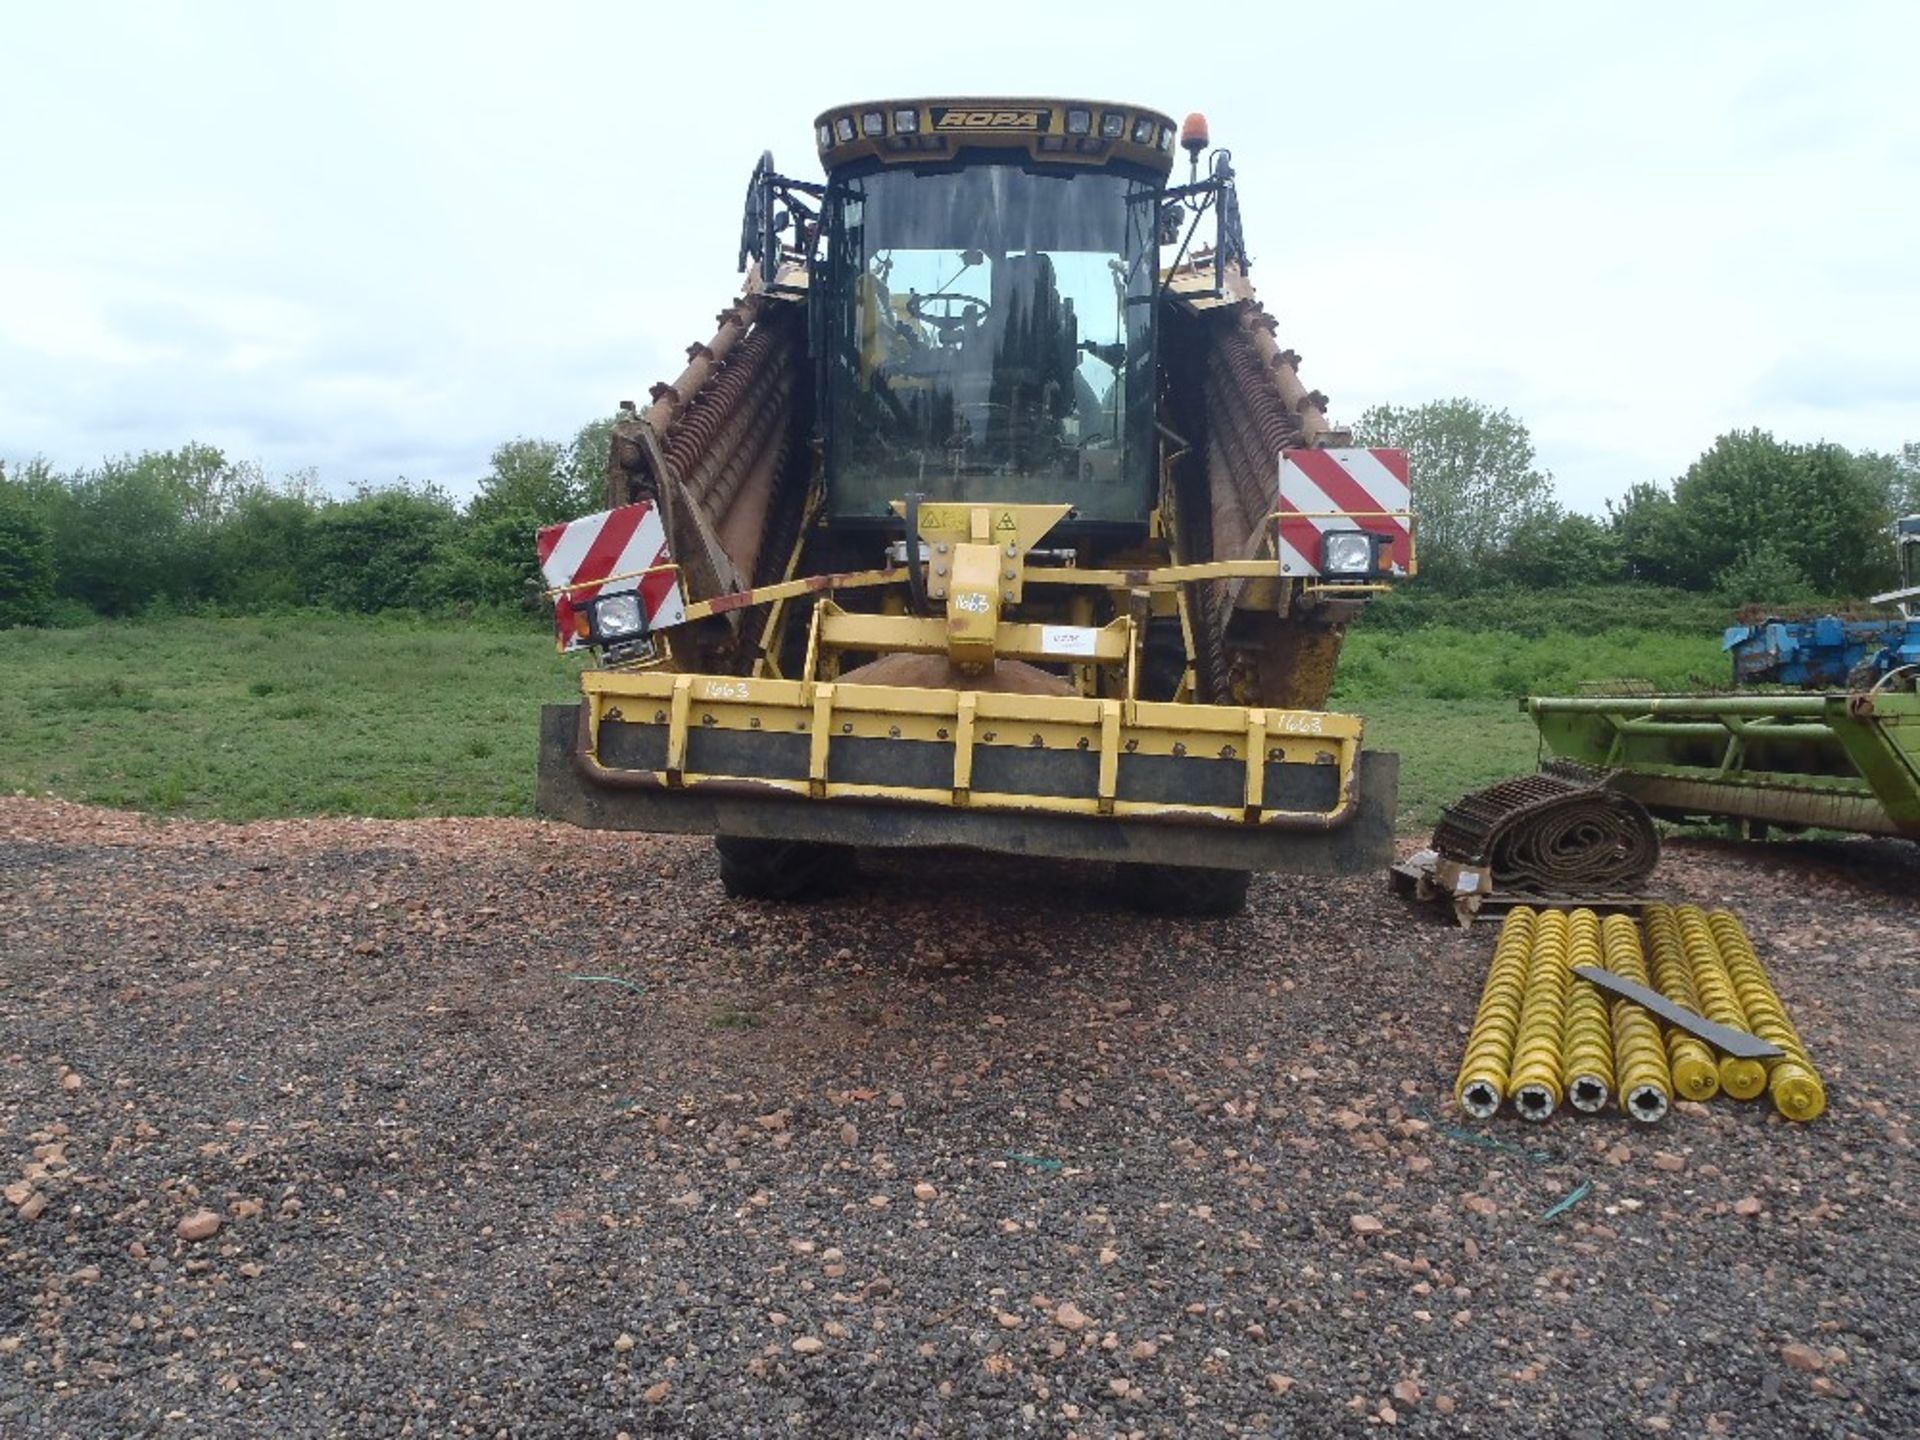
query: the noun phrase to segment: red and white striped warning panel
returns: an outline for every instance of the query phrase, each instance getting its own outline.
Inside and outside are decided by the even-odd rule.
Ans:
[[[652,501],[642,501],[539,530],[536,541],[537,557],[545,585],[555,592],[555,627],[563,650],[583,649],[587,643],[576,617],[583,615],[591,602],[601,596],[638,590],[649,631],[682,623],[686,613],[676,570],[655,568],[671,564],[663,525]]]
[[[1280,451],[1277,547],[1283,576],[1312,578],[1322,575],[1322,536],[1331,531],[1363,530],[1382,536],[1378,559],[1382,571],[1393,574],[1411,574],[1414,558],[1407,454],[1400,449],[1330,448]]]

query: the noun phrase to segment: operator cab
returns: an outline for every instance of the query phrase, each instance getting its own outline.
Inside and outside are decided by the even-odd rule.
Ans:
[[[809,281],[831,514],[835,522],[893,525],[892,503],[911,492],[932,500],[1073,504],[1066,528],[1144,528],[1155,496],[1154,288],[1158,280],[1157,219],[1176,132],[1167,116],[1094,102],[991,101],[889,102],[826,112],[815,124],[828,179],[819,214],[826,254]]]

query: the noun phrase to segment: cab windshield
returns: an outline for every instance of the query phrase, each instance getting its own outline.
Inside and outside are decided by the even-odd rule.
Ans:
[[[910,489],[939,500],[1070,501],[1086,520],[1139,521],[1150,504],[1153,427],[1152,319],[1154,186],[1114,173],[1034,174],[1014,164],[987,164],[948,173],[884,172],[836,184],[832,197],[828,361],[832,506],[839,515],[879,515]]]

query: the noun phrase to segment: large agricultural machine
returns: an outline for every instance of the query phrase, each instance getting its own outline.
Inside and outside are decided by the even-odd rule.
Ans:
[[[1870,600],[1897,615],[1749,620],[1728,629],[1723,645],[1734,657],[1734,690],[1672,696],[1618,684],[1613,693],[1524,699],[1547,758],[1537,774],[1513,777],[1468,794],[1445,809],[1430,847],[1393,866],[1395,885],[1425,898],[1448,898],[1464,924],[1485,904],[1541,894],[1578,895],[1593,903],[1614,903],[1635,892],[1653,871],[1660,849],[1654,820],[1727,823],[1744,836],[1812,829],[1920,840],[1920,515],[1896,522],[1901,587]]]
[[[1531,698],[1526,703],[1547,749],[1563,760],[1610,776],[1608,788],[1668,820],[1727,820],[1748,831],[1816,828],[1920,840],[1920,556],[1920,515],[1895,522],[1901,586],[1870,601],[1895,608],[1895,615],[1769,620],[1729,628],[1725,640],[1740,693],[1675,696],[1627,695]]]
[[[1873,606],[1893,606],[1898,614],[1849,615],[1827,614],[1790,620],[1770,615],[1750,615],[1726,630],[1722,647],[1732,656],[1734,684],[1742,686],[1784,685],[1804,689],[1868,688],[1893,671],[1920,664],[1920,514],[1898,519],[1894,532],[1900,579],[1898,589],[1871,597]]]
[[[1523,704],[1539,730],[1545,760],[1538,773],[1501,780],[1446,806],[1430,846],[1392,865],[1393,884],[1423,899],[1447,900],[1463,925],[1489,903],[1497,908],[1542,896],[1598,907],[1636,906],[1661,853],[1655,818],[1679,822],[1725,822],[1752,839],[1780,831],[1826,830],[1920,841],[1920,666],[1893,671],[1865,690],[1674,695],[1645,693],[1526,698]]]
[[[1548,749],[1559,756],[1610,774],[1607,787],[1642,804],[1652,815],[1673,820],[1727,820],[1756,835],[1774,827],[1791,830],[1814,828],[1920,840],[1920,698],[1909,685],[1905,690],[1884,686],[1856,692],[1675,696],[1537,697],[1526,703]]]
[[[592,652],[579,703],[545,713],[538,808],[584,826],[715,834],[729,893],[795,899],[842,886],[858,846],[947,847],[1118,862],[1130,897],[1149,909],[1230,914],[1256,869],[1326,874],[1379,870],[1391,856],[1397,757],[1364,749],[1362,720],[1324,709],[1345,630],[1376,592],[1415,568],[1405,456],[1351,445],[1253,294],[1229,153],[1209,150],[1204,121],[1102,102],[964,99],[891,101],[830,109],[814,125],[824,184],[784,177],[765,155],[749,185],[739,260],[749,280],[682,374],[617,423],[606,511],[541,532],[538,549],[564,650]],[[1190,158],[1186,183],[1171,183],[1177,141]]]

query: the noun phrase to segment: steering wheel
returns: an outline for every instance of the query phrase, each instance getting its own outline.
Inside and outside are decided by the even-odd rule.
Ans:
[[[933,327],[942,343],[949,343],[978,329],[992,306],[986,299],[960,292],[943,291],[924,294],[910,293],[907,306],[908,313],[915,319]],[[942,307],[938,313],[928,313],[925,307],[935,303]],[[969,308],[956,311],[961,304]]]

